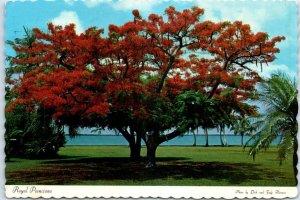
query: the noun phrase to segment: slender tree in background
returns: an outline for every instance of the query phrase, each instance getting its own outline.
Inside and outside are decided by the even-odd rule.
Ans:
[[[297,94],[298,94],[296,82],[292,80],[285,74],[282,73],[272,74],[270,78],[260,84],[260,95],[259,101],[261,101],[266,108],[265,114],[262,115],[254,124],[256,131],[249,140],[246,145],[250,144],[251,146],[249,153],[254,157],[262,149],[267,149],[274,140],[280,135],[280,141],[278,155],[281,164],[288,156],[289,152],[293,151],[293,162],[295,179],[297,184],[297,165],[298,159],[297,154],[298,144],[297,140],[298,124],[297,119],[298,109]]]
[[[194,130],[191,130],[191,133],[192,131],[194,141],[192,146],[197,146],[197,138],[196,134],[198,131],[198,129]]]
[[[204,130],[205,140],[205,147],[208,147],[209,145],[209,141],[208,132],[208,128],[206,127],[202,130]]]
[[[221,125],[219,129],[220,139],[221,146],[227,146],[227,143],[225,133],[225,125]]]
[[[26,53],[31,56],[24,58],[15,57],[13,64],[29,64],[33,66],[32,70],[21,78],[14,86],[13,91],[18,95],[7,107],[7,111],[13,110],[15,106],[19,104],[26,105],[28,110],[34,110],[37,104],[51,114],[52,118],[62,124],[67,124],[72,134],[77,127],[107,127],[119,131],[129,143],[132,156],[139,157],[141,139],[147,146],[148,167],[154,167],[156,149],[162,143],[184,134],[191,128],[217,126],[221,122],[219,113],[224,114],[228,110],[236,115],[251,115],[256,114],[256,107],[250,105],[246,102],[256,90],[255,85],[260,79],[258,73],[249,68],[249,64],[259,64],[272,62],[279,50],[275,45],[285,37],[270,38],[265,32],[253,33],[248,25],[238,21],[233,23],[227,22],[216,23],[209,21],[199,21],[205,10],[197,7],[180,11],[171,6],[165,10],[166,17],[155,14],[149,15],[148,19],[142,18],[137,10],[133,10],[133,20],[119,26],[110,25],[107,38],[102,37],[103,30],[93,27],[78,35],[75,31],[74,24],[63,27],[49,24],[47,34],[37,28],[32,30],[36,39],[30,50],[19,44],[14,47],[16,51]],[[225,105],[220,112],[215,110],[216,106]],[[196,102],[203,102],[210,106],[204,107]],[[194,99],[197,104],[193,105],[189,98]],[[195,106],[201,110],[189,109]],[[216,119],[216,123],[206,124]],[[207,53],[212,57],[207,59]],[[191,113],[192,118],[186,114]]]
[[[232,120],[232,125],[230,129],[235,132],[233,133],[236,135],[241,135],[241,146],[244,146],[244,136],[252,133],[256,130],[255,129],[251,124],[253,119],[245,117],[240,117]],[[254,118],[257,117],[259,116],[254,116]]]

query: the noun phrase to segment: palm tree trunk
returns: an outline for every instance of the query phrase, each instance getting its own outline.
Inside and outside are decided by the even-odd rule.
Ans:
[[[294,139],[295,143],[294,141],[294,146],[293,150],[294,148],[293,155],[293,168],[295,181],[295,185],[299,184],[298,183],[297,177],[298,171],[297,167],[298,161],[298,154],[297,156],[298,145],[297,138]]]
[[[208,132],[207,128],[204,128],[205,139],[206,139],[205,147],[208,147],[209,146],[208,137]]]
[[[195,131],[193,130],[192,132],[194,137],[194,141],[193,146],[196,146],[197,144],[196,145],[197,141]]]
[[[227,142],[225,136],[225,125],[221,124],[220,127],[219,131],[220,135],[220,138],[221,146],[227,146]]]
[[[223,146],[227,146],[227,143],[225,135],[225,127],[222,127],[221,131],[222,133],[222,142]]]
[[[244,141],[243,143],[244,134],[242,132],[241,137],[241,146],[243,146],[243,145]]]
[[[220,134],[220,138],[221,146],[224,146],[225,145],[222,137],[222,127],[219,132]]]

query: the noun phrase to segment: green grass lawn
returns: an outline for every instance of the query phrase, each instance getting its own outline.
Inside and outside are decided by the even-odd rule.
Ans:
[[[272,148],[265,152],[258,154],[255,161],[240,147],[195,147],[163,146],[158,148],[157,153],[157,161],[158,167],[155,169],[145,169],[145,159],[140,162],[131,162],[128,157],[129,153],[129,148],[125,146],[69,146],[62,148],[59,152],[59,157],[54,159],[34,160],[12,158],[11,161],[6,163],[6,174],[7,184],[14,184],[77,185],[184,185],[207,186],[295,186],[295,182],[293,178],[292,155],[280,166],[277,157],[277,148]],[[142,148],[142,155],[145,156],[145,148]]]

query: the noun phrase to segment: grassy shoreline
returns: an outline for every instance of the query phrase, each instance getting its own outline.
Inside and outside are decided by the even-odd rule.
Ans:
[[[267,151],[259,153],[254,161],[248,155],[246,150],[239,146],[222,147],[161,146],[157,151],[157,162],[158,166],[156,170],[145,169],[144,164],[144,159],[140,162],[131,162],[128,157],[130,149],[126,146],[67,146],[60,149],[58,158],[49,159],[33,160],[17,158],[12,158],[11,162],[6,162],[6,174],[7,184],[32,184],[39,185],[43,184],[50,185],[184,185],[207,186],[295,186],[293,176],[291,155],[281,166],[277,159],[277,148],[273,147]],[[142,157],[146,154],[145,148],[142,148]]]

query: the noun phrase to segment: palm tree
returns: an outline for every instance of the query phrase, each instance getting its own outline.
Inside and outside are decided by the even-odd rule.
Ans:
[[[198,128],[196,129],[190,129],[189,132],[190,132],[194,135],[193,136],[194,141],[192,146],[195,146],[193,147],[197,146],[197,142],[196,131],[198,132]]]
[[[209,146],[208,139],[208,128],[215,128],[215,122],[218,115],[215,108],[217,104],[217,99],[209,98],[203,93],[199,91],[188,91],[181,94],[177,97],[176,101],[178,116],[178,122],[181,126],[189,128],[188,130],[194,131],[200,127],[203,128],[205,137],[205,146],[207,147]],[[194,139],[196,135],[194,133]]]
[[[218,129],[219,129],[220,138],[221,146],[227,146],[228,145],[226,140],[225,131],[225,125],[223,124],[222,123]]]
[[[277,73],[261,83],[261,89],[259,101],[263,103],[266,108],[265,114],[259,117],[255,123],[254,123],[256,130],[246,145],[252,144],[251,145],[249,154],[254,158],[258,151],[262,149],[267,149],[270,145],[278,136],[281,137],[279,145],[278,156],[281,164],[287,157],[289,152],[293,150],[293,166],[296,183],[297,169],[296,165],[298,161],[297,154],[298,143],[297,140],[298,125],[297,120],[298,107],[296,82],[291,80],[288,76],[282,73]]]
[[[230,130],[234,132],[235,136],[236,135],[240,134],[241,136],[241,146],[244,146],[244,137],[246,134],[250,134],[255,131],[255,129],[251,123],[251,120],[253,120],[253,117],[237,117],[237,118],[232,120],[232,125]]]
[[[205,147],[208,147],[209,146],[208,133],[208,128],[206,127],[202,128],[204,129],[205,141]]]

